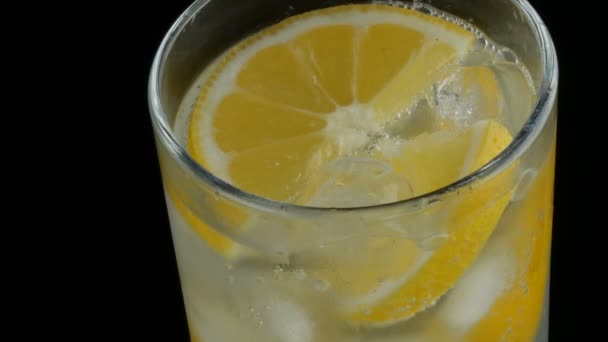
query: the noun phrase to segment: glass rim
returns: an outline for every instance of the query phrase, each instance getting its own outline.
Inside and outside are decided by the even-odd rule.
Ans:
[[[510,0],[513,4],[521,9],[528,17],[539,46],[543,68],[542,77],[535,106],[522,127],[508,146],[490,161],[473,172],[441,188],[414,197],[386,203],[366,206],[340,207],[315,207],[277,201],[247,192],[219,178],[199,164],[179,142],[166,118],[160,99],[161,80],[168,55],[176,39],[195,14],[213,0],[195,0],[175,21],[165,35],[155,55],[148,82],[148,101],[154,129],[161,141],[176,160],[192,172],[198,180],[207,184],[220,195],[247,207],[272,213],[282,213],[286,211],[293,213],[316,213],[350,211],[363,211],[385,209],[397,207],[404,208],[410,207],[418,208],[422,205],[434,202],[437,197],[449,195],[473,183],[493,176],[501,171],[524,153],[535,140],[544,126],[550,114],[556,98],[558,77],[558,64],[555,48],[549,32],[539,15],[527,0]]]

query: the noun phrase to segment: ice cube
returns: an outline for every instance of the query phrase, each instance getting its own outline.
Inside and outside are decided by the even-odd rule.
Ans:
[[[509,114],[504,116],[505,124],[515,130],[519,130],[529,118],[531,110],[533,109],[536,102],[536,90],[531,86],[533,83],[530,76],[526,71],[522,70],[521,65],[502,62],[504,63],[496,63],[494,66],[496,77],[503,86],[501,89],[504,100],[503,103],[504,105],[503,112]]]
[[[426,96],[421,99],[404,113],[398,116],[386,125],[386,131],[389,136],[407,140],[411,139],[423,133],[429,133],[435,130],[436,115],[434,106],[430,104],[433,100],[430,96]]]
[[[392,202],[411,196],[412,192],[411,186],[405,178],[394,173],[391,165],[382,161],[366,157],[344,157],[329,164],[317,175],[318,179],[310,183],[318,187],[308,204],[313,206],[328,207],[342,207],[365,206]]]
[[[448,128],[466,128],[478,120],[490,118],[498,118],[502,115],[503,105],[502,89],[499,84],[493,68],[486,66],[466,66],[460,68],[452,75],[434,87],[434,101],[430,101],[434,105],[437,116],[437,129]]]
[[[290,301],[279,298],[273,298],[266,307],[267,324],[269,325],[276,336],[280,341],[287,342],[303,342],[312,341],[313,333],[313,323],[308,316],[302,307]]]
[[[499,296],[512,285],[515,263],[512,257],[508,252],[509,245],[506,238],[502,238],[489,243],[484,254],[479,258],[458,282],[449,294],[440,310],[440,314],[453,328],[465,331],[485,316]]]
[[[522,200],[526,196],[535,180],[539,172],[534,169],[528,168],[520,174],[519,178],[515,187],[515,190],[510,201],[515,202]]]

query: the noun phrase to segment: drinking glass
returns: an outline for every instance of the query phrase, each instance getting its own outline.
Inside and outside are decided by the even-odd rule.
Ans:
[[[218,178],[194,160],[175,128],[176,115],[183,99],[197,77],[214,59],[243,38],[286,17],[329,6],[367,1],[281,0],[198,0],[185,10],[168,31],[157,52],[150,75],[149,102],[190,333],[192,341],[547,341],[549,270],[551,237],[556,126],[556,95],[558,71],[555,51],[548,31],[530,4],[524,0],[432,0],[431,6],[467,20],[501,46],[510,48],[504,58],[516,58],[528,69],[536,94],[532,111],[510,113],[506,120],[514,138],[507,148],[483,167],[443,188],[409,199],[366,207],[320,208],[278,202],[251,194]],[[495,215],[496,227],[478,256],[444,295],[407,320],[364,321],[341,311],[351,301],[349,285],[374,278],[383,289],[392,283],[382,277],[383,268],[399,262],[404,249],[412,247],[430,255],[440,250],[454,252],[441,272],[458,269],[458,249],[467,249],[466,243],[456,246],[458,233]],[[444,275],[428,272],[428,288],[421,286],[416,298],[397,298],[388,311],[407,310],[408,301],[414,301]],[[424,13],[428,8],[425,2],[409,3]],[[497,211],[502,202],[506,209]]]

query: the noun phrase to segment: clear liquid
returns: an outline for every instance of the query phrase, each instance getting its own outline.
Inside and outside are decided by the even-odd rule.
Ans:
[[[514,293],[511,288],[528,285],[527,273],[522,267],[546,267],[548,250],[547,227],[549,202],[540,200],[552,180],[552,159],[548,158],[539,170],[522,168],[522,188],[512,200],[479,258],[460,280],[432,306],[408,319],[372,327],[353,324],[344,320],[344,307],[352,304],[348,294],[348,282],[357,282],[356,272],[344,272],[348,267],[379,270],[399,252],[388,249],[369,249],[369,235],[357,234],[370,228],[356,220],[334,222],[341,237],[345,229],[353,232],[350,238],[332,240],[328,235],[320,244],[304,239],[297,249],[284,252],[252,251],[250,255],[235,262],[220,255],[206,244],[170,200],[168,205],[191,333],[195,341],[277,341],[292,342],[327,341],[479,341],[484,332],[475,332],[489,314],[501,315],[500,302]],[[357,131],[365,140],[357,151],[325,166],[318,172],[324,176],[324,185],[304,205],[341,207],[371,205],[401,200],[391,188],[407,189],[407,183],[385,163],[370,157],[375,150],[387,153],[421,134],[437,132],[448,127],[464,129],[483,119],[496,119],[514,132],[520,129],[534,104],[536,96],[527,71],[510,50],[495,45],[474,28],[457,21],[477,33],[478,39],[475,52],[445,78],[436,84],[413,106],[383,127]],[[431,252],[448,239],[441,231],[428,234],[393,232],[381,230],[385,237]],[[191,109],[208,74],[203,72],[185,97],[175,123],[175,131],[185,144]],[[259,219],[250,231],[258,240],[269,242],[275,238],[273,231],[286,223]],[[523,329],[517,317],[504,314],[505,328],[491,335],[505,341],[520,340],[513,330]],[[483,78],[478,75],[492,75],[499,82],[498,98],[488,98]],[[531,206],[538,211],[539,221],[527,227],[518,224]],[[378,271],[378,297],[395,289],[393,284]],[[529,296],[544,297],[544,279],[540,285],[530,285]],[[422,7],[423,12],[450,19],[454,18],[429,7]],[[530,250],[526,261],[511,251],[516,248]],[[524,247],[517,245],[523,236],[536,236]],[[351,182],[345,185],[331,180],[348,176]],[[533,260],[532,255],[540,255],[539,260]],[[329,270],[330,275],[318,270]],[[519,311],[529,310],[522,306]]]

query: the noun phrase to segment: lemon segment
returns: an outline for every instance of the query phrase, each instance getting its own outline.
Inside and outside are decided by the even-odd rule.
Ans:
[[[236,86],[271,102],[281,103],[290,106],[320,113],[328,113],[335,110],[335,106],[332,102],[316,85],[308,70],[304,67],[297,57],[286,44],[270,46],[257,52],[240,70],[236,82]]]
[[[355,45],[354,41],[358,28],[351,25],[333,25],[311,29],[301,34],[289,44],[312,72],[315,81],[332,100],[339,106],[348,106],[354,102],[354,85]]]
[[[215,140],[219,148],[226,153],[234,153],[283,140],[289,139],[322,130],[326,124],[325,120],[290,107],[285,106],[242,93],[235,92],[227,95],[217,107],[214,125]],[[243,115],[243,108],[248,108],[247,115]],[[283,118],[290,118],[287,122]]]
[[[405,26],[397,24],[377,24],[361,30],[358,45],[358,61],[356,71],[357,78],[356,89],[357,98],[360,102],[367,103],[379,93],[404,67],[425,43],[425,37],[423,33]],[[421,88],[414,86],[414,92],[420,92]],[[416,78],[412,78],[413,82],[417,82]]]

